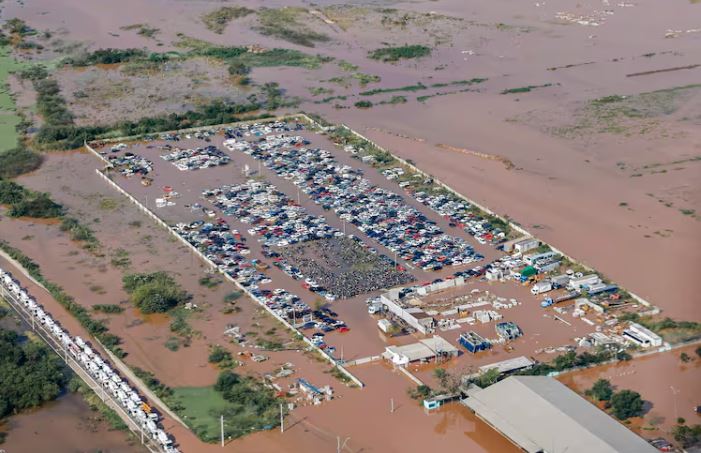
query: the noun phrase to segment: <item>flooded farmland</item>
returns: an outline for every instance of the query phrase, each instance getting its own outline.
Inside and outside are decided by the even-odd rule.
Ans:
[[[77,125],[108,124],[201,108],[218,99],[234,105],[261,99],[265,83],[279,83],[284,112],[313,112],[332,122],[347,125],[479,203],[508,218],[663,310],[662,316],[701,322],[695,269],[701,264],[701,112],[699,3],[687,0],[618,2],[596,0],[518,3],[453,0],[411,1],[354,1],[243,0],[235,3],[245,11],[216,29],[205,18],[227,3],[196,0],[92,0],[4,0],[0,6],[1,19],[20,18],[38,32],[27,39],[42,46],[15,52],[23,64],[42,63],[50,69]],[[300,351],[295,339],[248,297],[226,302],[236,286],[214,275],[211,268],[94,174],[103,163],[86,152],[50,152],[40,170],[17,179],[31,189],[47,192],[96,233],[103,249],[96,255],[72,240],[53,222],[8,218],[0,213],[0,237],[38,262],[44,274],[86,307],[111,303],[125,310],[120,314],[97,314],[122,341],[126,363],[154,373],[162,382],[174,388],[210,386],[220,371],[206,360],[213,345],[222,346],[241,362],[237,372],[261,378],[294,363],[295,374],[275,382],[286,390],[299,377],[335,388],[335,399],[320,405],[302,404],[288,417],[285,433],[267,430],[228,443],[226,451],[333,451],[338,439],[350,438],[345,451],[401,451],[436,448],[442,451],[508,452],[516,449],[458,404],[428,414],[406,394],[415,384],[382,361],[349,368],[368,387],[351,390],[330,374],[328,364]],[[170,224],[207,220],[193,205],[206,204],[201,190],[245,182],[244,169],[270,183],[313,216],[325,218],[331,228],[355,235],[379,254],[398,260],[391,250],[314,202],[296,186],[247,154],[231,153],[232,165],[183,173],[161,158],[152,141],[128,149],[155,161],[152,186],[114,174],[112,179]],[[636,389],[647,402],[645,416],[630,425],[644,437],[668,436],[678,415],[696,423],[692,407],[698,404],[698,360],[692,347],[560,376],[561,381],[581,393],[602,376],[618,387]],[[464,290],[520,302],[501,314],[519,323],[524,337],[475,355],[464,353],[448,363],[408,366],[417,378],[435,387],[434,371],[439,365],[453,374],[468,373],[476,367],[521,355],[545,361],[599,328],[605,317],[574,318],[569,305],[559,319],[521,284],[473,279]],[[415,343],[417,335],[385,336],[377,327],[378,316],[369,316],[365,300],[383,293],[380,289],[348,298],[322,299],[276,266],[265,271],[276,287],[297,295],[305,305],[331,308],[350,330],[326,332],[323,338],[335,356],[347,362],[380,354],[386,346]],[[45,409],[18,417],[8,441],[8,452],[27,445],[37,452],[47,448],[45,433],[67,434],[58,451],[84,451],[72,439],[85,439],[91,450],[130,451],[119,435],[88,424],[83,405],[70,396]],[[125,273],[168,270],[191,296],[196,309],[185,313],[193,334],[187,339],[172,333],[170,315],[143,315],[131,306],[121,281]],[[232,73],[231,60],[197,54],[222,46],[242,46],[251,62],[271,48],[302,53],[306,63],[280,61],[251,64],[243,78]],[[153,60],[77,67],[60,61],[107,48],[142,49],[159,57]],[[32,82],[11,75],[11,91],[21,113],[30,123],[30,138],[43,123]],[[426,46],[431,51],[423,57],[385,61],[369,57],[376,48],[408,44]],[[501,255],[491,246],[482,244],[441,216],[434,216],[437,227],[469,243],[488,263]],[[398,188],[371,167],[336,149],[338,163],[360,168],[372,184],[391,191]],[[175,421],[167,424],[184,452],[215,450]],[[496,336],[493,322],[437,332],[455,345],[460,332],[471,329],[487,338]],[[240,345],[224,332],[235,327],[250,338],[285,346],[285,350],[269,351],[255,347],[255,341]],[[419,285],[452,275],[449,268],[433,273],[409,266],[405,270]],[[70,328],[81,327],[45,294],[41,301]],[[179,193],[175,206],[155,208],[166,188]],[[299,133],[323,149],[335,148],[328,138],[305,131]],[[218,135],[210,141],[180,139],[179,148],[223,144]],[[412,197],[403,196],[407,205],[432,218],[435,214]],[[250,256],[259,259],[265,248],[249,239]],[[250,227],[233,215],[226,220],[244,233]],[[683,350],[695,359],[685,364],[678,357]],[[260,363],[249,358],[257,352],[267,357]],[[313,262],[313,253],[291,258]],[[46,431],[31,430],[38,421]],[[390,398],[398,410],[389,414]],[[167,52],[171,61],[157,61]]]

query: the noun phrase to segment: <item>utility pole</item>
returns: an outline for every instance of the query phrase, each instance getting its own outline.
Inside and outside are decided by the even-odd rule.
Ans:
[[[672,386],[670,386],[670,389],[673,395],[674,405],[675,415],[675,419],[679,418],[678,417],[677,399],[676,396],[678,392],[679,391]]]
[[[390,400],[391,409],[390,412],[391,413],[395,412],[394,411],[394,401],[392,397]]]
[[[220,423],[221,441],[221,446],[223,449],[224,445],[224,418],[222,414],[220,417]]]

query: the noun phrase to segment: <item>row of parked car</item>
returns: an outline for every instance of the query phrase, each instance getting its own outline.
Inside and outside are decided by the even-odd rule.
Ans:
[[[335,211],[340,218],[355,225],[362,231],[404,259],[426,270],[438,270],[447,265],[460,265],[470,263],[481,258],[466,241],[446,234],[432,221],[408,204],[397,194],[374,185],[362,175],[362,170],[339,164],[329,151],[316,148],[305,148],[310,142],[300,136],[277,134],[263,137],[257,142],[242,140],[229,141],[227,148],[245,153],[261,161],[281,177],[290,180],[322,207]]]
[[[225,185],[220,188],[204,191],[202,195],[226,215],[237,219],[246,224],[253,225],[247,232],[266,245],[271,246],[285,246],[310,240],[331,237],[342,234],[327,224],[324,218],[311,215],[302,207],[293,203],[288,197],[269,183],[250,180],[245,183],[237,185]]]
[[[414,197],[420,202],[427,206],[448,220],[451,226],[458,227],[470,234],[481,244],[497,244],[505,239],[505,232],[490,224],[489,221],[481,217],[470,204],[451,195],[430,195],[421,191],[413,193]]]
[[[141,398],[137,391],[113,369],[111,365],[92,349],[89,343],[77,336],[73,337],[65,330],[42,307],[12,276],[9,272],[0,269],[0,283],[31,315],[55,341],[63,347],[82,368],[104,387],[104,390],[113,396],[136,423],[158,443],[166,453],[178,453],[171,438],[160,426],[159,417]]]
[[[110,164],[119,171],[122,175],[126,176],[139,175],[144,176],[153,171],[153,162],[139,155],[129,152],[125,152],[124,154],[118,155],[109,155],[107,158]]]
[[[210,145],[191,149],[183,149],[177,148],[165,154],[161,154],[161,158],[173,164],[181,171],[186,171],[202,169],[224,165],[228,164],[231,160],[229,156],[214,145]]]
[[[219,219],[213,223],[200,220],[189,223],[179,223],[173,227],[174,231],[196,248],[221,271],[229,275],[247,289],[258,302],[265,305],[282,317],[291,322],[301,323],[305,316],[311,313],[311,308],[298,296],[281,289],[272,290],[261,288],[261,286],[273,282],[263,271],[257,260],[249,258],[250,250],[245,243],[245,239],[238,230],[232,230],[224,219]]]

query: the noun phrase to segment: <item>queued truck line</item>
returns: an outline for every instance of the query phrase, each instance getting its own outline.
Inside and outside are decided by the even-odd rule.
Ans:
[[[114,364],[104,359],[91,347],[89,343],[78,336],[73,336],[61,327],[9,272],[0,268],[0,298],[4,299],[32,329],[92,390],[110,409],[114,410],[127,426],[140,440],[142,445],[153,453],[180,453],[173,443],[172,436],[165,432],[159,422],[159,416],[141,397],[131,384],[119,375]]]

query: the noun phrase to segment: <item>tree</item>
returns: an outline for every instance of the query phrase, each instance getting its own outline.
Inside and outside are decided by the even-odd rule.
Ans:
[[[683,352],[680,354],[680,358],[683,363],[687,363],[692,360],[691,359],[691,358],[687,353]]]
[[[189,294],[181,289],[180,285],[171,276],[164,272],[155,272],[148,274],[130,274],[123,277],[123,285],[126,292],[130,294],[130,299],[135,306],[140,309],[142,313],[147,313],[165,312],[184,302],[190,298]]]
[[[613,415],[621,420],[625,420],[631,417],[637,416],[641,414],[643,406],[643,401],[639,393],[629,390],[623,390],[616,393],[611,397],[611,406]]]
[[[672,434],[675,440],[680,443],[682,447],[687,448],[695,445],[701,442],[701,425],[688,426],[686,425],[680,424],[672,428]]]
[[[442,368],[436,368],[433,373],[435,378],[438,379],[440,387],[444,389],[448,386],[448,382],[450,377],[449,373],[444,369]]]
[[[609,381],[605,379],[598,379],[594,384],[591,389],[585,393],[598,401],[609,401],[613,394],[613,389]]]
[[[0,387],[0,419],[8,415],[30,408],[39,406],[44,403],[55,399],[61,392],[67,381],[63,366],[59,358],[49,351],[45,345],[32,341],[27,341],[15,332],[6,330],[0,329]]]
[[[482,388],[488,387],[493,384],[497,381],[500,374],[499,370],[496,368],[491,368],[480,375],[477,379],[477,385]]]

